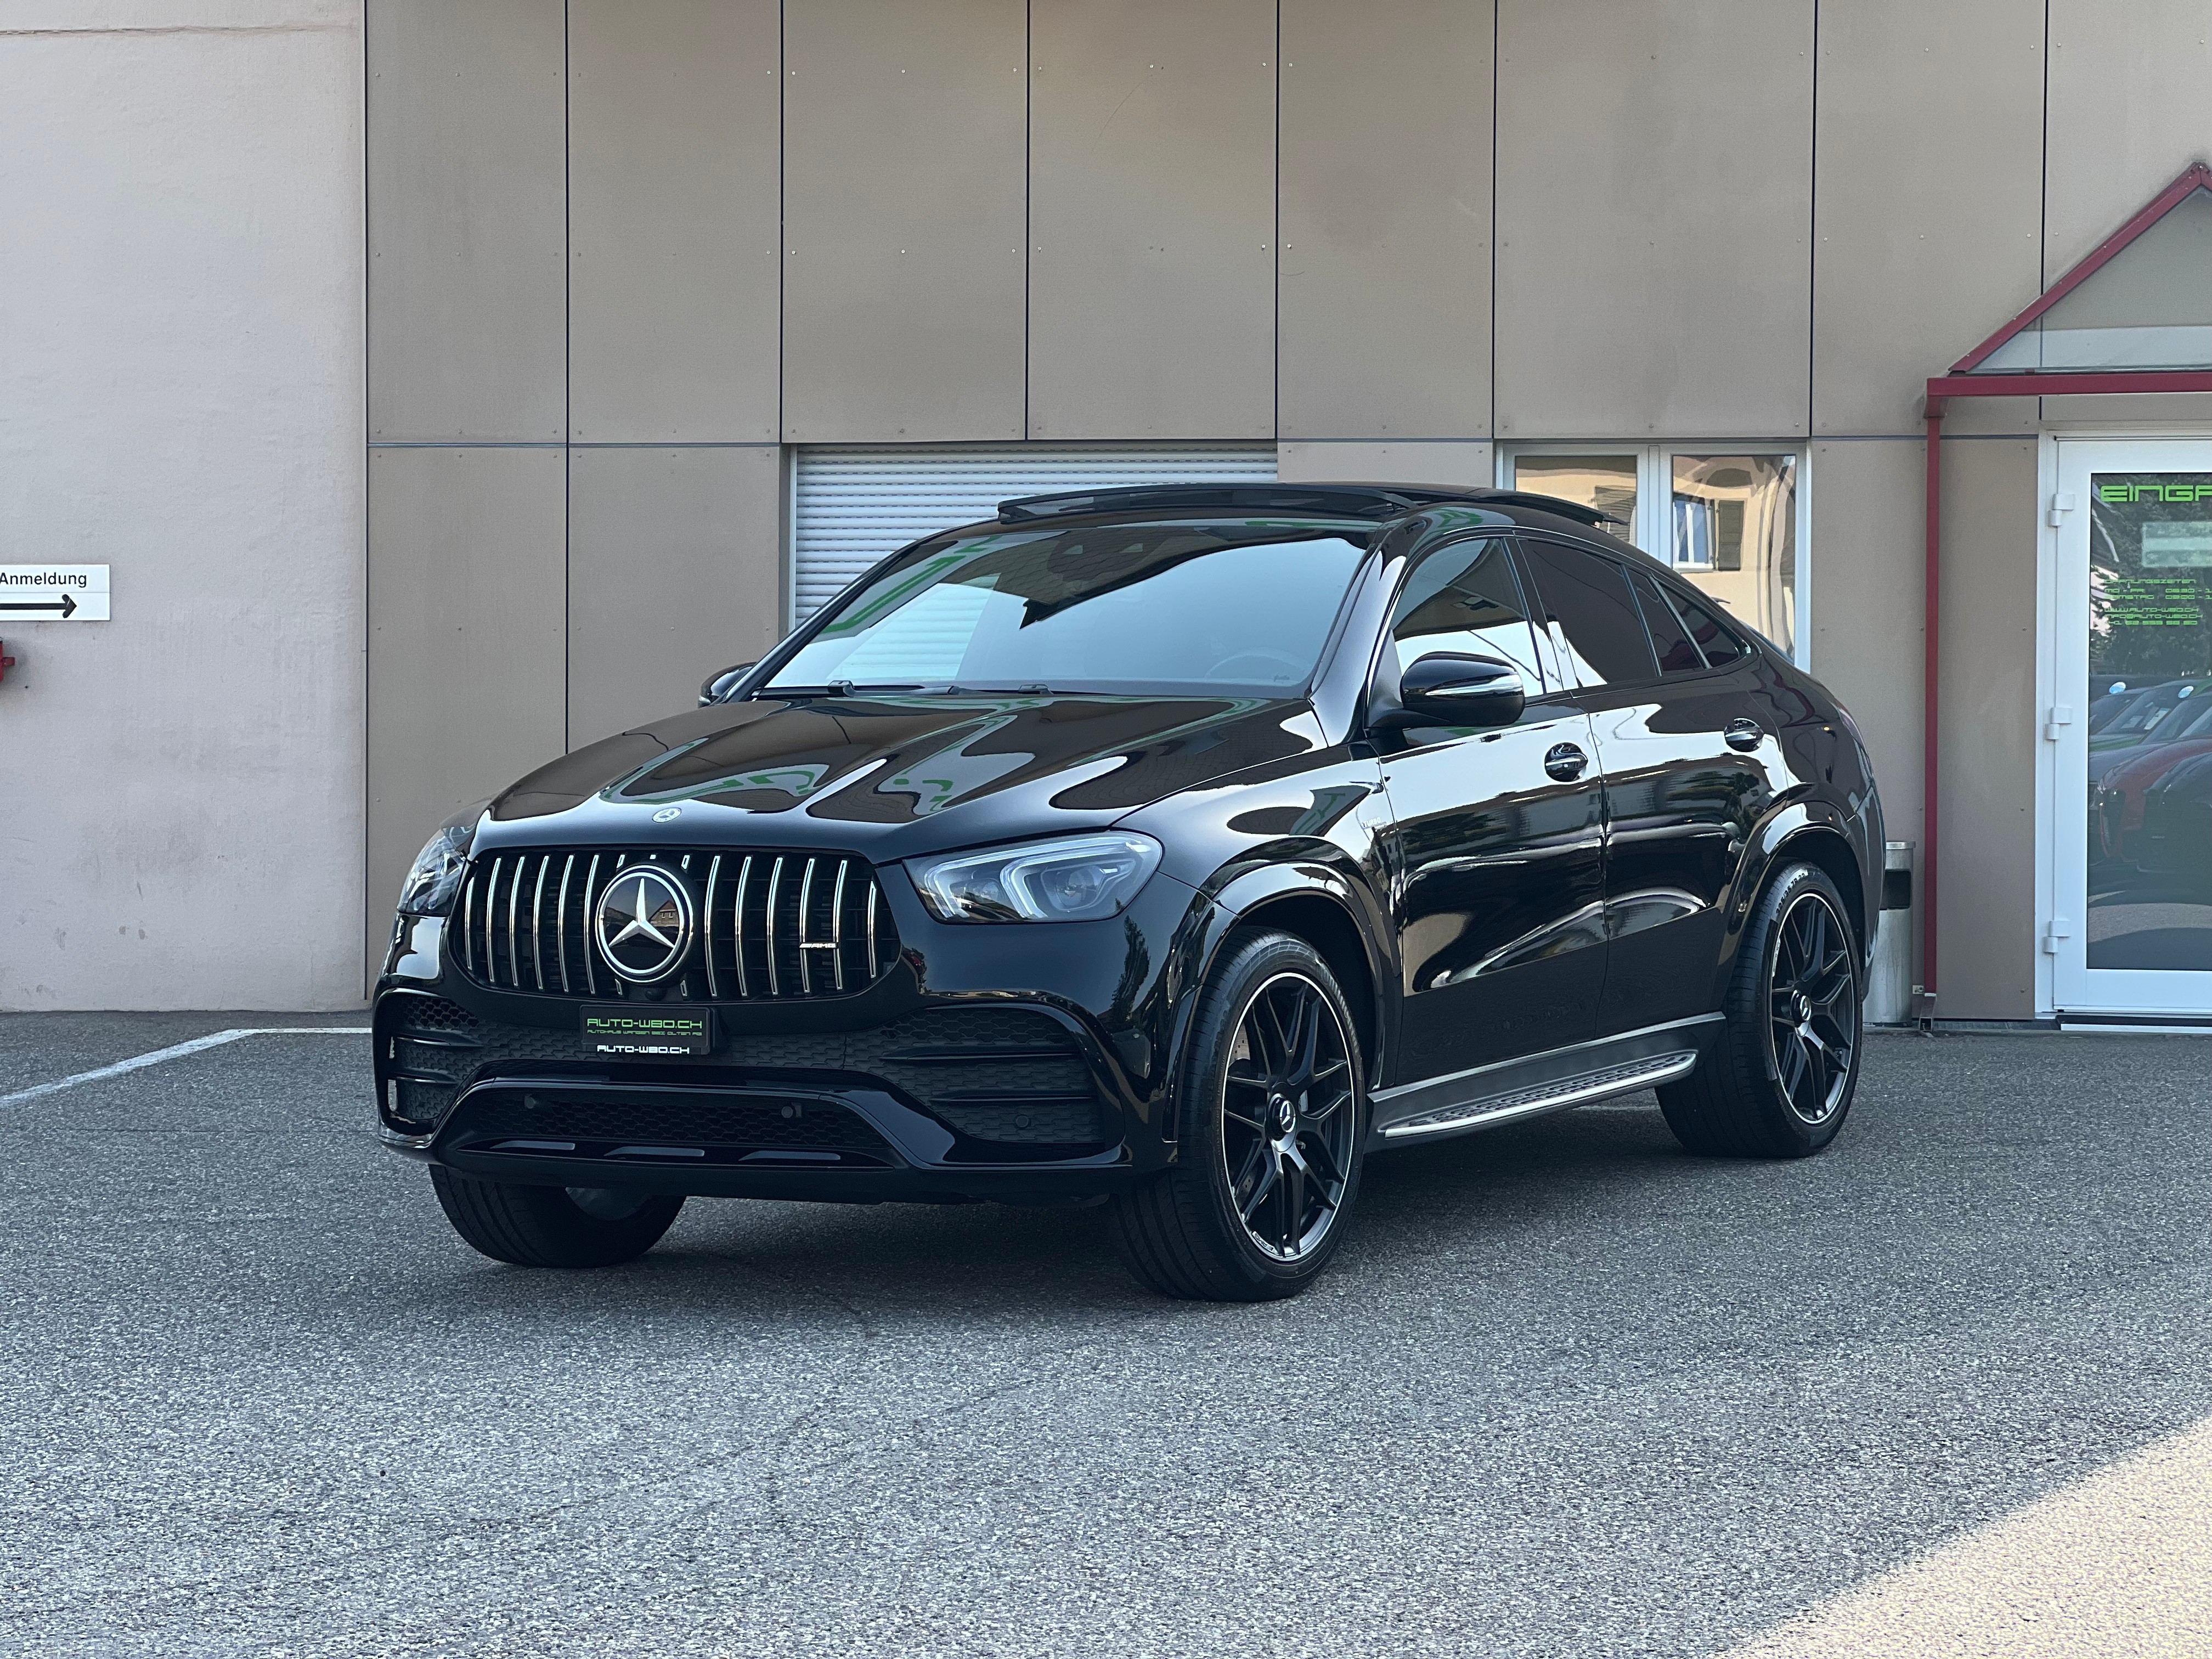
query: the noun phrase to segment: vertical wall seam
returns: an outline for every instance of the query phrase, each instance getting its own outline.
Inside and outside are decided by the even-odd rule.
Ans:
[[[1283,100],[1282,54],[1283,49],[1282,0],[1276,0],[1273,64],[1274,71],[1273,125],[1273,215],[1271,241],[1271,298],[1273,308],[1271,342],[1271,431],[1279,455],[1281,444],[1281,380],[1283,368],[1281,296],[1283,169],[1282,166]]]
[[[785,446],[787,438],[788,153],[787,115],[788,36],[787,0],[779,0],[777,9],[778,34],[775,70],[777,87],[778,214],[776,248],[778,342],[775,428],[784,524],[779,562],[778,629],[780,638],[791,624],[796,590],[796,516],[790,505],[795,486],[795,453]]]
[[[362,610],[361,646],[362,653],[362,763],[359,813],[362,939],[359,957],[362,996],[365,1001],[373,990],[374,975],[368,955],[377,936],[373,927],[369,894],[371,851],[369,832],[373,803],[371,709],[374,630],[372,542],[373,492],[369,473],[374,459],[373,442],[365,446],[362,459],[363,513],[361,544]],[[363,439],[373,440],[373,355],[370,349],[372,312],[368,299],[373,269],[370,137],[371,109],[369,48],[369,11],[377,0],[367,0],[362,9],[361,81],[362,90],[362,286]]]
[[[1811,442],[1815,433],[1818,307],[1817,266],[1818,261],[1818,141],[1820,83],[1820,0],[1813,0],[1810,64],[1810,115],[1808,136],[1808,308],[1806,435],[1808,462]],[[1811,574],[1810,548],[1800,548],[1798,556],[1805,563],[1808,590]],[[1809,646],[1810,630],[1806,629],[1806,638]]]
[[[1022,73],[1024,95],[1023,196],[1024,211],[1022,255],[1024,275],[1021,441],[1027,441],[1033,434],[1031,410],[1032,363],[1032,318],[1034,267],[1033,179],[1034,73],[1034,0],[1025,0]]]
[[[1807,321],[1807,396],[1803,448],[1797,475],[1798,501],[1792,509],[1797,527],[1795,580],[1797,612],[1791,654],[1797,665],[1810,672],[1815,645],[1814,614],[1817,602],[1817,564],[1813,546],[1811,490],[1817,402],[1819,117],[1820,76],[1820,0],[1812,0],[1808,96]]]
[[[1493,447],[1493,480],[1499,476],[1498,454],[1498,296],[1499,227],[1498,185],[1499,103],[1502,95],[1500,12],[1506,0],[1492,0],[1492,155],[1490,170],[1490,226],[1488,238],[1490,254],[1489,309],[1489,411],[1487,436]]]
[[[784,356],[789,337],[785,314],[792,297],[790,243],[792,137],[787,125],[790,102],[786,100],[782,83],[792,76],[792,32],[790,28],[790,8],[781,0],[776,6],[776,247],[784,251],[776,255],[776,443],[785,439],[785,405],[790,398],[792,368]]]
[[[2042,88],[2039,131],[2039,249],[2038,269],[2039,295],[2048,284],[2049,139],[2051,116],[2051,0],[2044,0]],[[2045,418],[2046,402],[2039,394],[2036,399],[2038,424]]]
[[[562,343],[563,374],[562,465],[562,608],[561,617],[562,667],[562,721],[564,753],[572,747],[573,666],[574,642],[573,576],[573,274],[574,258],[573,228],[573,44],[572,0],[562,0],[563,24],[562,82],[563,112],[563,334]]]

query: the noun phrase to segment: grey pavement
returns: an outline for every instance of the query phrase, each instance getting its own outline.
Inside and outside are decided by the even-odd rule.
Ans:
[[[0,1096],[71,1076],[224,1030],[291,1025],[305,1027],[367,1027],[369,1017],[365,1009],[349,1013],[311,1014],[185,1012],[121,1014],[86,1012],[0,1016]]]
[[[1155,1299],[1123,1275],[1096,1212],[693,1203],[659,1250],[632,1267],[584,1276],[526,1272],[477,1259],[448,1232],[421,1174],[372,1140],[363,1037],[258,1036],[0,1112],[0,1655],[1705,1655],[1723,1650],[2212,1413],[2210,1047],[2182,1038],[1877,1036],[1855,1117],[1829,1155],[1789,1166],[1705,1162],[1676,1151],[1648,1097],[1375,1161],[1347,1249],[1313,1295],[1254,1309]],[[223,1027],[283,1023],[262,1015],[0,1017],[0,1092]]]

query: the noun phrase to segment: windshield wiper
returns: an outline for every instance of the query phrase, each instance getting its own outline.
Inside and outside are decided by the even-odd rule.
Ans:
[[[878,693],[897,693],[919,691],[926,689],[920,684],[879,684],[860,685],[849,680],[837,680],[821,686],[799,686],[770,684],[755,695],[792,698],[858,696]]]
[[[854,686],[851,682],[834,681],[821,688],[768,688],[775,696],[850,696],[878,692],[910,693],[927,696],[983,697],[1071,695],[1042,682],[1008,686],[979,686],[951,682],[935,682],[895,685]]]

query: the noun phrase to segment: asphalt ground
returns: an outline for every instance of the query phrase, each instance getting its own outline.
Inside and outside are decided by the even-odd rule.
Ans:
[[[475,1257],[447,1230],[422,1171],[376,1146],[363,1036],[259,1036],[0,1109],[0,1654],[31,1656],[647,1655],[1709,1655],[1897,1583],[2005,1517],[2097,1504],[2099,1473],[2212,1415],[2211,1047],[2191,1038],[1875,1036],[1854,1118],[1830,1153],[1795,1165],[1705,1162],[1677,1151],[1648,1096],[1374,1161],[1347,1247],[1316,1291],[1291,1304],[1225,1308],[1158,1300],[1123,1274],[1096,1211],[790,1206],[694,1200],[661,1248],[634,1266],[577,1276],[513,1269]],[[327,1016],[16,1016],[0,1019],[0,1095],[227,1026],[352,1024]]]

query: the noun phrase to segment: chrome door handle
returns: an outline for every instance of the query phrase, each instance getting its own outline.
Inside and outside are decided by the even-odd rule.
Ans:
[[[1724,740],[1730,748],[1744,753],[1757,750],[1765,735],[1762,727],[1755,721],[1747,718],[1732,720],[1725,728],[1723,733]]]
[[[1577,781],[1588,765],[1588,756],[1580,747],[1571,743],[1561,743],[1552,747],[1545,756],[1544,769],[1553,779],[1565,782]]]

